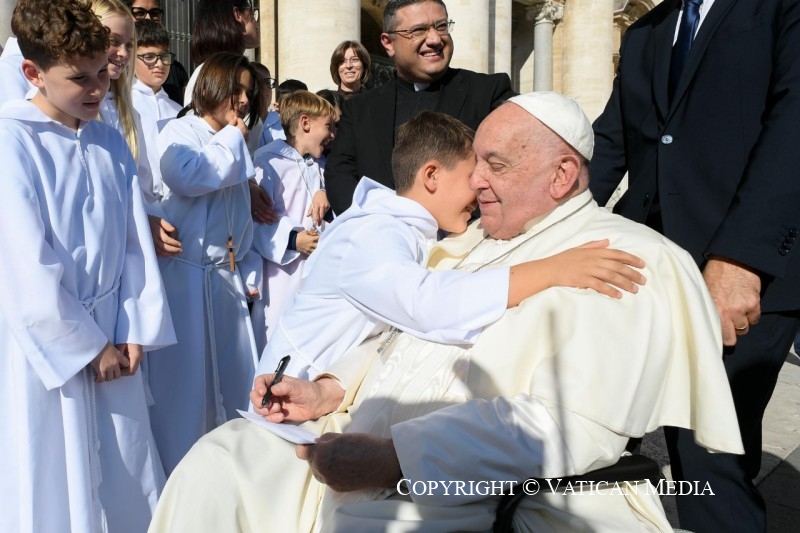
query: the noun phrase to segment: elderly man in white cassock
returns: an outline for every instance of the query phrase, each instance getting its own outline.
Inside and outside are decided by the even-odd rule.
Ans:
[[[611,238],[611,245],[645,259],[648,282],[638,292],[616,300],[589,290],[553,287],[524,301],[482,332],[474,346],[450,346],[424,341],[406,334],[386,336],[381,351],[368,344],[346,355],[313,382],[287,378],[271,387],[273,398],[265,409],[258,408],[273,376],[258,376],[252,396],[257,412],[274,422],[300,422],[320,437],[315,444],[296,446],[248,420],[233,421],[204,437],[183,460],[169,479],[150,531],[486,531],[491,528],[498,498],[468,487],[470,481],[518,482],[532,476],[554,478],[584,473],[617,463],[628,441],[665,424],[694,430],[696,441],[713,452],[743,452],[730,392],[720,358],[720,321],[692,257],[659,234],[598,207],[587,188],[593,138],[590,123],[576,102],[554,93],[533,93],[512,98],[492,113],[479,127],[474,141],[477,163],[471,182],[480,202],[481,220],[460,236],[442,241],[431,254],[430,268],[474,271],[545,257],[591,240]],[[515,517],[515,531],[591,531],[596,532],[671,531],[655,491],[611,489],[564,496],[544,490],[523,502]],[[422,482],[438,481],[436,489],[409,491]]]

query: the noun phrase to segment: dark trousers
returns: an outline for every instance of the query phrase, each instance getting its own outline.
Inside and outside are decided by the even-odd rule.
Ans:
[[[735,347],[724,351],[724,361],[733,396],[746,455],[712,454],[696,444],[691,431],[674,428],[664,428],[674,480],[699,481],[701,491],[707,481],[714,495],[676,496],[680,527],[698,533],[715,532],[736,533],[757,533],[766,531],[766,511],[764,502],[752,480],[757,476],[761,465],[762,418],[777,381],[778,375],[800,325],[797,313],[770,313],[762,315],[760,323],[750,328],[749,334],[739,337]]]

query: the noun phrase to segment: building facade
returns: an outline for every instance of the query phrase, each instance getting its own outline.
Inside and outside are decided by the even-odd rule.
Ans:
[[[453,38],[455,47],[452,65],[481,72],[508,72],[515,89],[520,92],[536,90],[555,90],[578,100],[592,120],[600,114],[610,94],[621,38],[628,26],[661,0],[445,0],[450,17],[455,23]],[[372,55],[379,78],[382,69],[391,64],[380,43],[383,9],[387,0],[261,0],[260,13],[262,44],[258,56],[280,80],[294,78],[306,82],[312,90],[334,87],[329,72],[330,53],[341,40],[360,40]]]
[[[511,77],[514,88],[520,92],[535,90],[555,90],[579,100],[592,120],[600,114],[610,94],[621,37],[627,27],[661,0],[445,0],[451,19],[455,21],[453,36],[455,47],[452,65],[481,72],[507,72]],[[360,40],[372,55],[377,81],[389,74],[392,65],[380,43],[383,10],[387,0],[252,0],[260,9],[261,45],[252,56],[267,65],[278,80],[293,78],[306,82],[310,89],[334,88],[329,72],[330,54],[342,40]],[[184,65],[190,68],[189,47],[195,0],[160,0],[166,12],[165,22],[171,33],[173,50]],[[16,0],[0,0],[0,37],[3,43],[10,34],[10,19]]]

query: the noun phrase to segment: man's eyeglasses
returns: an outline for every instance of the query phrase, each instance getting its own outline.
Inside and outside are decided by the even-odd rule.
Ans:
[[[357,65],[361,63],[361,61],[359,57],[355,56],[353,57],[347,58],[343,58],[340,63],[340,65]]]
[[[274,78],[267,77],[263,77],[262,79],[267,88],[271,89],[275,89],[277,85],[277,80]]]
[[[246,9],[251,10],[251,15],[253,20],[258,23],[259,17],[259,9],[250,7]]]
[[[449,35],[453,28],[454,24],[454,20],[449,20],[447,21],[442,21],[427,25],[422,25],[407,29],[403,29],[388,31],[385,33],[392,34],[398,34],[408,39],[416,41],[425,37],[431,29],[435,30],[440,36],[444,36]]]
[[[142,20],[148,17],[152,20],[157,22],[161,21],[164,11],[159,8],[147,9],[139,7],[132,7],[131,10],[133,17],[137,20]]]
[[[159,54],[151,53],[147,53],[143,54],[138,54],[137,56],[146,66],[151,67],[155,66],[159,59],[165,66],[171,65],[174,61],[175,57],[175,53],[163,53]]]

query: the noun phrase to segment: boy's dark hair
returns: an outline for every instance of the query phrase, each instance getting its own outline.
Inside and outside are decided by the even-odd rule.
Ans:
[[[333,90],[329,89],[323,89],[316,92],[316,94],[326,100],[334,109],[337,108],[341,109],[344,99],[341,94]]]
[[[170,47],[170,38],[168,30],[159,22],[156,22],[150,19],[142,19],[135,22],[137,42],[137,47],[148,46],[152,46],[163,47],[168,51]]]
[[[276,91],[276,99],[279,104],[285,97],[299,90],[303,90],[308,91],[308,86],[304,82],[294,79],[287,79],[279,84]]]
[[[447,14],[447,10],[446,6],[442,0],[388,0],[383,15],[383,32],[393,31],[397,29],[396,13],[398,10],[408,6],[420,3],[429,2],[435,3],[441,5]]]
[[[243,25],[235,19],[233,10],[235,8],[241,11],[252,9],[251,0],[200,0],[197,5],[195,11],[191,43],[191,58],[195,66],[203,63],[211,54],[222,51],[243,54],[245,50],[244,29]]]
[[[79,0],[65,0],[53,3],[42,0],[20,0],[13,12],[11,25],[12,31],[17,38],[22,55],[35,63],[42,69],[46,70],[59,61],[69,61],[79,57],[95,57],[99,54],[105,54],[109,46],[109,30],[104,27],[87,4]]]
[[[246,57],[240,54],[225,52],[218,52],[207,58],[199,74],[193,90],[191,105],[182,110],[179,116],[183,116],[191,108],[197,116],[203,117],[211,114],[227,101],[232,105],[240,89],[237,73],[241,68],[249,71],[254,81],[254,93],[248,96],[250,103],[249,118],[246,126],[251,130],[265,107],[265,94],[258,90],[257,74]]]
[[[251,64],[258,74],[260,78],[272,78],[271,73],[268,67],[262,63],[256,62],[251,62]]]
[[[472,144],[474,137],[474,131],[457,119],[441,113],[425,111],[399,127],[392,155],[392,170],[397,194],[405,193],[412,188],[418,171],[424,164],[435,160],[448,169],[452,169],[461,161],[473,156]]]

